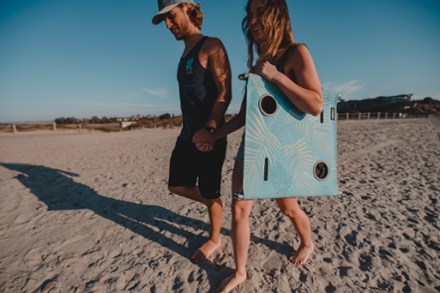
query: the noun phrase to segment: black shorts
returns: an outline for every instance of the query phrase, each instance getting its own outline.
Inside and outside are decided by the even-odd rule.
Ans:
[[[169,181],[168,185],[171,187],[183,186],[188,187],[195,187],[197,183],[202,196],[207,199],[215,199],[220,197],[221,176],[223,163],[225,159],[226,149],[226,139],[221,139],[216,142],[212,151],[208,152],[202,152],[198,151],[194,144],[189,141],[184,141],[178,139],[171,156],[169,172]]]

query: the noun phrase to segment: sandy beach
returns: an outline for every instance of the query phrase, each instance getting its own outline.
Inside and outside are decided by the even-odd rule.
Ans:
[[[194,265],[189,258],[192,252],[207,239],[209,226],[206,210],[202,205],[169,193],[167,189],[168,162],[180,128],[168,129],[147,129],[110,133],[80,131],[42,131],[0,134],[0,292],[214,292],[221,280],[233,272],[233,256],[230,235],[231,180],[234,157],[243,132],[239,131],[230,136],[223,172],[222,192],[225,205],[222,246],[208,260]],[[292,226],[271,200],[255,201],[251,218],[252,237],[248,265],[252,278],[233,292],[440,292],[440,224],[440,119],[426,119],[350,121],[338,121],[338,175],[340,195],[336,197],[305,198],[300,201],[311,220],[316,250],[307,264],[299,268],[290,264],[287,259],[300,241]]]

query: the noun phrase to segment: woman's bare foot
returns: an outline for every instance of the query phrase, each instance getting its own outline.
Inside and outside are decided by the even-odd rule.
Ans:
[[[297,251],[294,254],[294,255],[289,258],[289,262],[290,262],[296,266],[300,266],[306,263],[308,259],[314,250],[314,245],[313,243],[309,246],[308,246],[301,244]]]
[[[216,242],[210,239],[204,243],[199,249],[192,254],[191,259],[194,263],[197,263],[203,261],[209,257],[220,245],[221,241]]]
[[[247,273],[243,274],[234,273],[234,274],[228,277],[221,282],[217,292],[220,293],[227,293],[232,291],[233,289],[247,280],[251,278],[250,277]]]

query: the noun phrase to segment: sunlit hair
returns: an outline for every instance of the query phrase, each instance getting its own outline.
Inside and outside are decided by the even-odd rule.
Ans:
[[[188,3],[179,4],[181,5],[179,6],[182,7],[185,5],[187,5],[187,13],[192,23],[199,29],[203,28],[202,27],[203,19],[203,14],[201,11],[201,6],[198,2],[198,4]]]
[[[273,62],[278,50],[281,48],[286,47],[294,43],[294,40],[287,4],[285,0],[264,0],[266,9],[263,18],[265,22],[263,30],[264,36],[264,40],[261,44],[257,45],[253,39],[250,30],[249,16],[250,5],[253,0],[248,0],[246,7],[246,15],[242,21],[242,30],[245,35],[248,47],[248,68],[251,69],[253,65],[254,57],[254,46],[259,56],[260,60],[265,61]]]

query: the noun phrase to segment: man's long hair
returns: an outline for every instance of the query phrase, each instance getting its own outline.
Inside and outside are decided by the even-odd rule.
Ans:
[[[195,4],[191,3],[184,3],[179,5],[182,7],[183,7],[183,5],[187,4],[187,13],[192,23],[200,30],[201,30],[203,21],[203,14],[201,11],[201,6],[199,3]]]
[[[274,59],[279,49],[286,47],[294,43],[294,40],[287,4],[285,0],[265,0],[265,4],[266,10],[263,16],[265,23],[263,29],[265,35],[264,40],[258,47],[252,37],[249,26],[249,17],[248,17],[250,5],[253,0],[248,0],[246,7],[246,12],[247,14],[242,21],[242,30],[245,35],[248,47],[248,60],[247,64],[249,69],[252,69],[254,58],[254,47],[255,47],[261,61],[266,61],[273,62]]]

